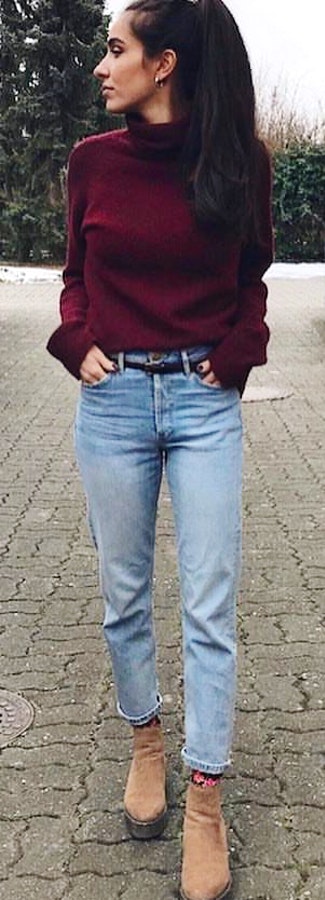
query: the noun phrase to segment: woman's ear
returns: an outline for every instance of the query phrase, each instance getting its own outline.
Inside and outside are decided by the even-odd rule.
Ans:
[[[155,77],[159,82],[163,82],[167,80],[176,68],[177,62],[177,56],[174,50],[170,49],[165,49],[161,54]]]

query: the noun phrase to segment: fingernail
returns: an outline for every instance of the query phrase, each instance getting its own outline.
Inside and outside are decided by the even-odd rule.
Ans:
[[[205,370],[205,368],[203,363],[199,363],[197,366],[197,371],[202,372],[206,371]]]
[[[117,363],[113,363],[112,366],[112,371],[117,372],[119,371],[119,367]]]

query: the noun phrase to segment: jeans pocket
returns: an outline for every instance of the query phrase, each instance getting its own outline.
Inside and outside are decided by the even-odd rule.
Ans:
[[[193,380],[206,390],[219,391],[225,390],[221,384],[210,384],[206,382],[204,382],[202,378],[197,372],[193,372],[191,376]]]
[[[109,372],[99,380],[94,382],[90,384],[83,382],[82,383],[82,389],[89,390],[93,391],[101,387],[109,382],[111,378],[114,373],[110,372]]]

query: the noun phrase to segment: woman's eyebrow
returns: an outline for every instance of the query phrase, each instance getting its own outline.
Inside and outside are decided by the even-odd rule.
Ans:
[[[107,44],[107,45],[110,49],[116,42],[121,44],[124,45],[125,43],[121,38],[117,37],[108,37]]]

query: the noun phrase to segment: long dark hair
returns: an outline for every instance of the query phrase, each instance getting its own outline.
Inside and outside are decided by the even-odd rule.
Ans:
[[[177,56],[176,73],[181,94],[191,105],[190,125],[184,149],[183,160],[184,173],[189,193],[192,198],[197,218],[201,223],[212,224],[219,223],[233,234],[244,236],[249,232],[258,230],[256,207],[256,187],[261,146],[256,136],[255,117],[255,97],[250,65],[246,48],[234,18],[222,0],[131,0],[126,9],[135,13],[131,25],[134,34],[142,42],[147,57],[152,58],[167,48],[174,49]]]

